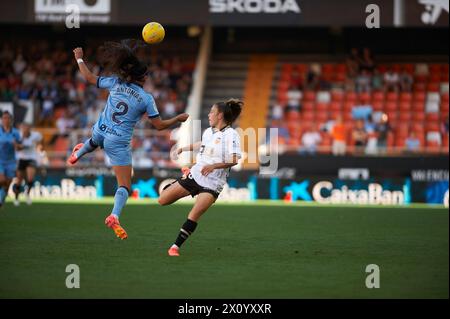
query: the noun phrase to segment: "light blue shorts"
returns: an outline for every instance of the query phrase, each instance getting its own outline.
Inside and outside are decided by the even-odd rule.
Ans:
[[[11,179],[15,177],[16,175],[16,168],[17,166],[16,161],[9,161],[7,162],[0,162],[0,175],[4,175],[6,178]]]
[[[113,136],[105,136],[100,132],[96,129],[93,129],[92,134],[92,142],[97,145],[103,148],[106,154],[109,158],[112,166],[125,166],[132,165],[132,158],[131,145],[129,141],[121,141]]]

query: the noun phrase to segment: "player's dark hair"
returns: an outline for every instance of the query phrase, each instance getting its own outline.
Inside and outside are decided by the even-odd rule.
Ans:
[[[234,123],[235,121],[239,116],[242,110],[243,102],[237,99],[230,99],[228,100],[229,101],[216,103],[219,112],[224,114],[224,119],[226,123],[230,125]]]
[[[0,116],[7,115],[11,118],[13,117],[11,113],[8,111],[0,111]]]
[[[113,42],[109,41],[104,43],[104,45],[99,48],[99,59],[102,66],[106,70],[115,74],[123,81],[129,83],[143,81],[147,71],[147,65],[141,61],[139,59],[137,55],[138,50],[143,47],[142,41],[131,39],[127,39],[120,42]]]

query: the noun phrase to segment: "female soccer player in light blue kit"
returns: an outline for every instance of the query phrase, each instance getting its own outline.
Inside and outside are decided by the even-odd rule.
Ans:
[[[12,115],[8,112],[2,112],[0,130],[0,207],[2,207],[6,198],[8,190],[12,180],[16,174],[16,157],[15,150],[21,148],[20,132],[13,127]]]
[[[107,42],[101,48],[102,65],[116,76],[109,77],[95,76],[88,68],[83,60],[83,49],[77,48],[73,51],[81,73],[88,82],[102,89],[108,89],[110,93],[106,105],[97,122],[93,127],[91,138],[84,143],[76,145],[67,162],[73,166],[83,155],[93,151],[98,147],[103,148],[110,160],[117,180],[118,186],[114,199],[114,206],[111,214],[106,218],[105,223],[108,227],[112,228],[117,236],[122,239],[127,239],[127,233],[121,226],[119,222],[119,216],[130,194],[132,169],[131,141],[135,125],[142,117],[146,113],[152,125],[159,130],[165,129],[178,122],[185,122],[189,116],[185,113],[166,120],[161,119],[152,95],[144,91],[142,87],[147,77],[147,66],[139,60],[131,47],[123,40],[121,43]]]

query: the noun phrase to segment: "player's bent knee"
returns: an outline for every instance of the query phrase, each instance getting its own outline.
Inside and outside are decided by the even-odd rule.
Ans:
[[[157,201],[158,201],[158,203],[162,206],[168,205],[170,203],[166,200],[164,199],[166,198],[160,197],[159,197]]]

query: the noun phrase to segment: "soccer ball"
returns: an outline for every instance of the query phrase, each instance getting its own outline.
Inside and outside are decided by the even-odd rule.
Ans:
[[[164,40],[165,35],[165,31],[162,25],[156,22],[150,22],[145,25],[142,31],[142,36],[144,41],[149,44],[155,44],[159,43]]]

